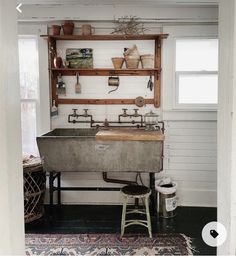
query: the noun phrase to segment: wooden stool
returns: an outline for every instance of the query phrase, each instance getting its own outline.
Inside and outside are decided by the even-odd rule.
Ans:
[[[124,197],[121,226],[121,238],[124,234],[125,228],[131,225],[141,225],[147,227],[148,229],[149,235],[152,239],[152,235],[151,222],[149,208],[149,197],[151,193],[151,190],[145,186],[139,185],[129,185],[122,188],[121,191]],[[129,198],[140,199],[142,200],[146,210],[142,210],[137,208],[128,210],[127,207],[128,200]],[[126,220],[126,215],[128,214],[146,214],[146,219],[148,220]]]

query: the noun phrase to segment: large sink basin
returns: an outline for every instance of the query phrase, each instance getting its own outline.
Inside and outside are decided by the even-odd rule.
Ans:
[[[162,166],[163,141],[145,141],[127,140],[123,141],[115,140],[96,140],[97,129],[56,129],[37,138],[37,142],[41,158],[42,158],[45,170],[49,172],[131,172],[159,172]],[[137,131],[141,129],[133,129]]]
[[[83,136],[89,137],[93,137],[97,134],[98,130],[99,129],[90,129],[92,128],[84,129],[68,129],[58,128],[60,129],[55,129],[44,135],[44,137],[50,136],[48,137],[85,137]]]

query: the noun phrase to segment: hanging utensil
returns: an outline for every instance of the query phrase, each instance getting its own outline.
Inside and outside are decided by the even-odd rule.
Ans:
[[[116,91],[118,89],[120,81],[119,83],[119,77],[117,76],[118,77],[110,76],[108,79],[108,86],[115,86],[116,88],[108,92],[109,95],[110,93]]]
[[[151,74],[148,82],[147,87],[148,88],[150,89],[151,92],[153,89],[153,84],[152,80],[152,76]]]
[[[75,93],[80,94],[81,92],[81,85],[79,81],[79,74],[77,71],[76,76],[76,80],[75,89]]]
[[[66,95],[66,86],[64,82],[61,74],[59,74],[57,78],[56,91],[57,95]]]

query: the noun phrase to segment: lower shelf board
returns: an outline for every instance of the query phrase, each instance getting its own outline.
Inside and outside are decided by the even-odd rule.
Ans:
[[[82,76],[110,76],[114,75],[125,76],[148,76],[152,75],[159,74],[161,70],[160,68],[156,68],[132,69],[123,69],[103,68],[80,68],[76,69],[70,68],[50,68],[52,69],[48,69],[55,75],[59,75],[60,74],[63,76],[74,76],[78,73]]]
[[[135,106],[135,99],[58,99],[57,102],[57,104],[82,104],[99,105],[125,105],[134,104]],[[145,104],[154,104],[154,99],[145,99]]]

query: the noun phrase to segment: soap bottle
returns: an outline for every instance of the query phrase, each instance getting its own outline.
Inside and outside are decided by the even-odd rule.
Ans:
[[[53,104],[51,110],[51,117],[58,116],[58,108],[56,106],[55,100],[53,100]]]

